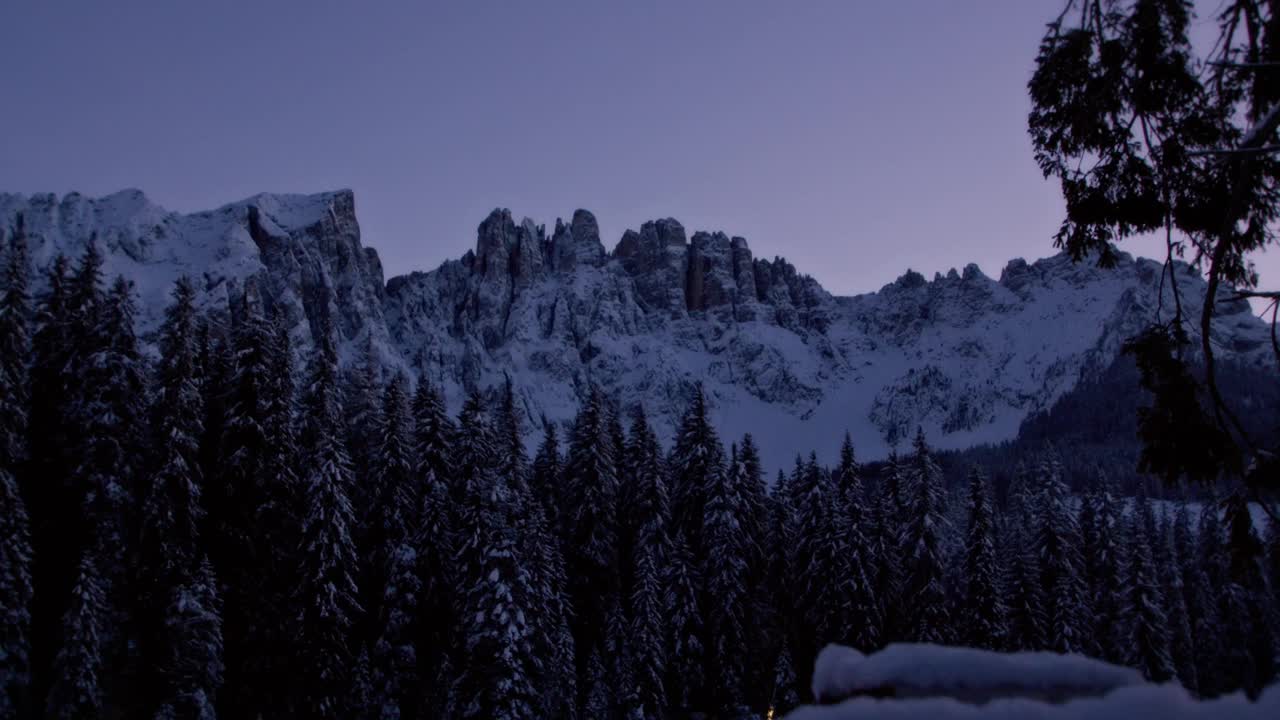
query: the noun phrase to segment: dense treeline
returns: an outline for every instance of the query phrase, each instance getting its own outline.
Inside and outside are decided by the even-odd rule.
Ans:
[[[384,375],[374,355],[340,369],[326,301],[316,308],[307,367],[295,369],[289,334],[250,280],[223,323],[198,311],[191,282],[177,283],[151,359],[134,336],[132,290],[122,279],[104,289],[100,256],[92,241],[78,262],[54,261],[43,297],[29,298],[25,238],[19,224],[6,250],[0,321],[0,717],[590,718],[749,717],[804,701],[812,657],[829,641],[869,650],[899,640],[1086,653],[1139,667],[1155,681],[1176,678],[1201,695],[1261,687],[1273,677],[1280,582],[1280,534],[1273,524],[1264,546],[1241,499],[1230,497],[1210,513],[1121,497],[1103,476],[1073,496],[1054,456],[1026,462],[999,505],[979,469],[952,493],[921,434],[908,454],[865,474],[847,437],[835,468],[821,467],[812,453],[768,484],[751,435],[725,445],[710,421],[706,398],[696,389],[668,450],[641,411],[625,414],[593,388],[567,432],[548,422],[531,458],[511,385],[467,397],[456,419],[431,381]]]
[[[1024,420],[1015,439],[1003,443],[941,453],[939,459],[950,487],[962,484],[971,465],[980,465],[989,473],[994,488],[1003,499],[1021,461],[1052,446],[1060,458],[1065,479],[1073,492],[1083,492],[1100,471],[1115,479],[1117,490],[1126,495],[1136,494],[1144,484],[1150,484],[1152,498],[1176,499],[1182,495],[1182,488],[1167,488],[1154,477],[1134,472],[1141,459],[1143,444],[1138,432],[1139,409],[1151,405],[1152,395],[1141,386],[1139,370],[1131,354],[1120,354],[1108,367],[1082,376],[1077,383],[1043,411],[1033,413]],[[1257,367],[1222,358],[1217,361],[1218,386],[1225,400],[1240,410],[1239,421],[1251,436],[1265,441],[1280,440],[1280,388],[1274,364]],[[1195,373],[1203,373],[1202,368],[1194,366]]]

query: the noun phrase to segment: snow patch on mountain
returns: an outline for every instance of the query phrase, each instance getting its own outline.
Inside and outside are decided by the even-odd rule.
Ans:
[[[752,431],[771,468],[812,447],[832,457],[846,428],[853,433],[862,459],[882,457],[921,426],[938,447],[957,448],[1012,438],[1026,414],[1046,407],[1088,373],[1109,364],[1127,338],[1172,303],[1161,263],[1125,256],[1109,271],[1059,255],[1032,263],[1014,259],[994,281],[973,265],[929,280],[911,270],[874,294],[836,297],[782,259],[754,259],[746,240],[716,232],[687,232],[674,218],[656,220],[626,234],[607,252],[593,214],[581,209],[548,228],[499,208],[480,224],[474,250],[429,272],[416,272],[386,280],[376,251],[363,247],[351,191],[304,195],[258,195],[214,210],[186,215],[168,212],[134,189],[103,197],[0,194],[0,226],[7,230],[22,212],[38,269],[47,268],[58,253],[76,257],[93,237],[103,250],[107,276],[122,274],[137,286],[143,336],[157,327],[173,281],[183,273],[196,279],[205,307],[222,312],[249,282],[290,321],[300,350],[310,345],[311,322],[327,304],[344,357],[351,363],[370,341],[390,372],[405,370],[442,384],[455,409],[467,391],[492,389],[512,378],[529,425],[569,421],[591,384],[600,384],[623,409],[642,404],[668,439],[696,383],[704,383],[726,441]],[[1266,328],[1244,301],[1231,301],[1224,289],[1213,339],[1224,355],[1264,363]],[[1203,281],[1181,264],[1173,267],[1189,314],[1198,313]]]

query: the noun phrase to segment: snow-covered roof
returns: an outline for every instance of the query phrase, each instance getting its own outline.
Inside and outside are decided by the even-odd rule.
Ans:
[[[1149,718],[1163,720],[1272,720],[1280,716],[1280,686],[1274,686],[1265,691],[1257,702],[1250,702],[1240,693],[1208,701],[1197,701],[1177,684],[1123,687],[1101,697],[1082,698],[1056,705],[1023,698],[996,700],[984,705],[967,704],[950,698],[928,698],[908,700],[879,700],[867,697],[856,698],[837,705],[803,707],[786,716],[785,720],[1118,720]]]
[[[816,661],[812,688],[815,697],[822,701],[830,701],[892,689],[894,696],[993,697],[1036,696],[1071,697],[1102,694],[1118,688],[1143,684],[1143,678],[1136,670],[1081,656],[1042,652],[1000,653],[970,648],[920,644],[893,644],[878,652],[866,655],[845,646],[829,645],[821,651]]]

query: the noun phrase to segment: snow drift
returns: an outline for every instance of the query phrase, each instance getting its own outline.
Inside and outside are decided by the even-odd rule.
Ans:
[[[1269,688],[1255,704],[1240,694],[1205,702],[1195,700],[1178,684],[1146,685],[1138,671],[1081,656],[1041,652],[1002,653],[966,648],[919,644],[895,644],[869,656],[844,646],[828,645],[816,660],[812,690],[819,702],[840,704],[804,707],[788,715],[788,720],[869,720],[873,719],[988,720],[1035,718],[1047,720],[1128,720],[1147,717],[1174,720],[1208,719],[1237,720],[1280,717],[1280,687]]]
[[[1027,697],[1059,702],[1076,697],[1101,695],[1118,688],[1143,684],[1143,677],[1136,670],[1081,656],[1044,652],[1001,653],[969,648],[899,642],[869,656],[847,647],[832,644],[823,649],[816,660],[812,691],[819,702],[828,702],[858,695],[892,696],[897,698],[942,696],[974,702],[982,702],[1003,697]]]

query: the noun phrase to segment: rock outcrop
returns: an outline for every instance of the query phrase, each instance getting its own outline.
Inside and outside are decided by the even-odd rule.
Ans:
[[[623,408],[642,404],[668,437],[696,382],[705,384],[726,437],[753,431],[768,463],[781,466],[802,448],[834,453],[845,430],[852,430],[862,458],[880,457],[921,426],[939,447],[956,447],[1011,438],[1026,414],[1045,407],[1086,374],[1111,362],[1125,339],[1153,317],[1161,305],[1161,264],[1125,256],[1109,271],[1059,255],[1032,263],[1012,260],[994,282],[973,265],[928,279],[910,270],[875,293],[837,298],[783,259],[754,258],[746,240],[717,232],[688,232],[673,218],[654,220],[624,234],[611,254],[605,251],[595,217],[583,209],[547,228],[498,208],[479,225],[473,250],[429,272],[416,272],[386,280],[376,252],[362,245],[351,191],[305,196],[261,195],[208,212],[182,215],[160,209],[135,190],[100,198],[0,195],[0,228],[9,228],[16,213],[24,213],[36,268],[47,269],[56,254],[78,255],[91,240],[103,247],[106,275],[123,274],[137,285],[143,337],[157,327],[174,280],[183,273],[196,279],[204,307],[219,314],[245,295],[288,318],[300,354],[309,347],[313,320],[327,306],[345,363],[361,357],[369,340],[389,367],[434,379],[457,407],[467,390],[496,388],[511,377],[528,425],[568,420],[591,385],[603,387]],[[1222,296],[1214,340],[1223,353],[1245,362],[1267,362],[1267,328],[1241,303]],[[1197,313],[1201,279],[1180,266],[1174,268],[1190,313]]]

